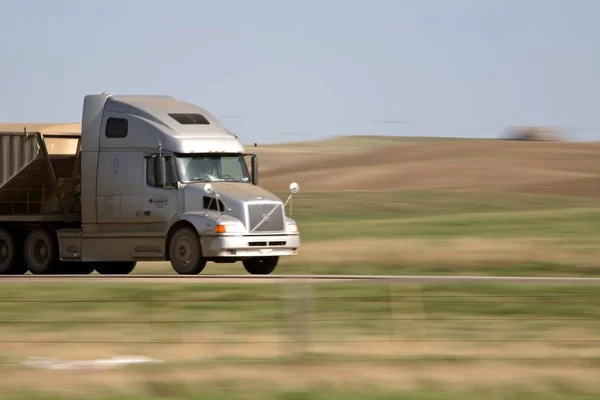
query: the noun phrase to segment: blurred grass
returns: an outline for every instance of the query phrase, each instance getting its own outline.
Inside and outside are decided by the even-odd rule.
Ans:
[[[533,236],[540,237],[549,237],[577,235],[600,235],[600,207],[595,199],[561,196],[522,194],[512,194],[470,191],[337,191],[333,192],[312,192],[298,194],[293,200],[292,211],[301,228],[304,241],[362,237],[395,237],[399,238],[430,237],[468,237],[472,236],[511,237]]]
[[[125,284],[88,282],[77,284],[6,284],[0,294],[0,390],[18,399],[20,380],[44,382],[42,389],[77,392],[74,398],[95,398],[94,386],[109,399],[154,396],[221,398],[318,398],[329,395],[347,398],[477,398],[536,398],[511,387],[524,384],[540,398],[600,393],[597,376],[600,359],[600,287],[532,286],[497,284],[458,285],[317,284],[310,287],[311,303],[290,303],[290,290],[301,289],[277,284]],[[166,364],[128,367],[114,371],[46,371],[17,365],[30,356],[89,360],[120,355],[140,355],[165,360]],[[495,388],[488,396],[474,388],[487,386]],[[389,388],[390,393],[366,390],[370,387]],[[306,306],[309,314],[288,312]],[[351,384],[359,386],[353,391],[339,391]],[[50,398],[24,393],[21,398]],[[306,351],[305,357],[294,357],[296,351]],[[110,394],[110,387],[123,395]],[[411,387],[413,392],[399,391]]]
[[[473,214],[511,212],[513,213],[539,211],[551,211],[573,209],[594,209],[600,211],[597,200],[589,198],[562,196],[474,191],[448,191],[426,190],[418,191],[382,190],[349,191],[334,191],[300,192],[292,200],[294,218],[303,224],[349,222],[356,220],[399,219],[427,217],[454,216],[462,214]],[[277,193],[283,199],[287,198],[287,193]]]
[[[600,276],[600,206],[595,199],[571,196],[498,193],[475,191],[329,191],[300,193],[293,200],[292,216],[299,224],[303,243],[298,257],[284,258],[277,273],[424,274],[548,275],[575,276]],[[222,269],[219,265],[213,270],[217,273]],[[227,271],[237,271],[234,266]]]
[[[45,285],[7,285],[0,294],[0,322],[3,327],[0,338],[6,341],[61,341],[65,338],[84,343],[97,341],[126,340],[136,343],[155,340],[154,333],[167,342],[195,341],[199,333],[240,334],[285,335],[287,306],[285,299],[293,288],[282,285],[258,284],[253,285],[167,284],[160,285],[102,284],[85,283],[77,287],[67,284]],[[600,287],[570,287],[514,286],[493,284],[467,285],[402,285],[390,286],[386,284],[342,285],[318,284],[311,287],[312,303],[310,313],[312,334],[324,337],[335,334],[340,342],[346,335],[351,339],[365,335],[390,335],[397,323],[403,326],[400,337],[421,337],[423,324],[436,328],[427,334],[428,339],[510,340],[524,332],[535,333],[537,338],[551,337],[554,329],[575,328],[582,334],[595,336],[600,328]],[[147,332],[142,336],[128,335],[129,328]],[[85,335],[72,335],[77,331],[86,331]],[[104,326],[116,328],[115,332],[108,331]],[[194,334],[181,336],[186,329]]]

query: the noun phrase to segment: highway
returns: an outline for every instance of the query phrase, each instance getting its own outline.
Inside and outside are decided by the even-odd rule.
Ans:
[[[541,285],[600,285],[600,278],[554,277],[492,276],[456,276],[406,275],[271,275],[267,276],[249,275],[220,275],[216,274],[194,275],[143,275],[139,274],[121,275],[28,275],[10,275],[0,276],[0,283],[59,283],[82,282],[105,283],[149,283],[156,284],[179,283],[209,284],[220,283],[348,283],[365,283],[429,284],[452,283],[470,284],[477,283],[499,283]]]

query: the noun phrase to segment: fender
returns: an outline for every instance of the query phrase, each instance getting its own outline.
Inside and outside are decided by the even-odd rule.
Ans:
[[[166,232],[167,238],[180,226],[187,223],[194,227],[199,236],[206,236],[234,234],[241,234],[245,233],[245,228],[241,221],[226,214],[217,215],[215,211],[190,211],[179,214],[169,222]],[[222,225],[226,227],[226,233],[221,233],[216,231],[218,225]]]

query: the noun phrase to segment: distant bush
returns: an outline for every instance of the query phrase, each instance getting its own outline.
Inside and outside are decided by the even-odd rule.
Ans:
[[[509,129],[505,137],[510,140],[535,141],[564,141],[563,134],[554,129],[547,127],[527,126],[522,127],[514,127]]]

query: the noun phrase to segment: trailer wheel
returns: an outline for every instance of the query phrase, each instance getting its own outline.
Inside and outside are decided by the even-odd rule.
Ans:
[[[126,261],[122,262],[95,262],[91,263],[98,274],[107,275],[126,275],[130,273],[136,268],[137,262],[133,261]]]
[[[205,267],[207,262],[203,257],[199,237],[195,231],[188,227],[182,227],[176,231],[170,241],[169,248],[169,256],[172,267],[178,274],[185,275],[198,275]]]
[[[27,268],[23,261],[22,253],[19,248],[14,236],[8,231],[4,229],[0,229],[0,275],[12,275],[23,274],[27,272]]]
[[[23,255],[26,266],[32,274],[50,274],[55,273],[59,264],[58,249],[58,242],[56,237],[53,232],[45,229],[37,229],[30,232],[25,239]]]
[[[276,268],[278,264],[279,258],[278,256],[273,256],[269,257],[258,257],[254,258],[246,259],[242,261],[245,269],[249,273],[253,275],[267,275],[272,273]]]

